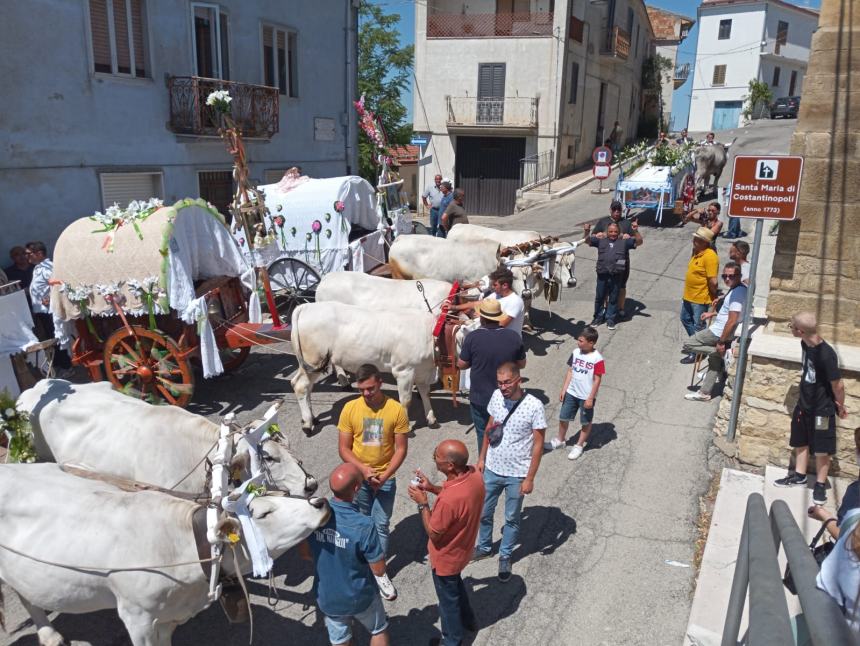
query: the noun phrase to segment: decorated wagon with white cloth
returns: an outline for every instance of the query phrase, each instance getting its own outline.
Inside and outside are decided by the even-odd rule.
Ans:
[[[664,210],[667,206],[679,213],[689,212],[695,201],[695,175],[692,155],[689,147],[680,147],[666,145],[655,149],[646,157],[646,163],[627,176],[622,172],[616,185],[615,198],[623,203],[626,209],[656,209],[656,222],[661,223]]]
[[[192,396],[194,380],[191,359],[200,363],[204,378],[237,368],[249,354],[250,346],[288,338],[289,330],[262,324],[254,267],[242,253],[217,210],[203,200],[184,199],[169,207],[156,202],[134,203],[124,210],[115,207],[106,213],[74,221],[62,233],[55,247],[51,297],[51,308],[60,345],[71,346],[73,363],[86,367],[94,381],[106,378],[121,392],[150,401],[184,406]]]

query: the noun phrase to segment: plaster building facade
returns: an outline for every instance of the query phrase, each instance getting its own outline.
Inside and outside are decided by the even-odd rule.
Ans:
[[[836,348],[846,391],[847,419],[837,419],[837,455],[831,472],[854,477],[859,474],[852,431],[860,424],[860,242],[854,232],[860,219],[860,199],[854,187],[860,185],[860,121],[850,88],[860,83],[860,68],[851,62],[860,59],[860,14],[850,11],[850,0],[822,0],[819,28],[814,36],[801,109],[791,145],[791,154],[804,156],[804,167],[796,221],[780,223],[767,306],[768,325],[753,336],[750,348],[750,360],[739,415],[737,452],[741,460],[754,464],[788,464],[790,416],[796,401],[801,370],[799,341],[791,336],[787,324],[795,313],[809,310],[817,315],[820,334]],[[727,397],[721,404],[717,432],[724,431],[730,405]]]
[[[414,130],[431,136],[422,156],[433,159],[419,167],[420,186],[429,185],[435,172],[452,178],[465,192],[470,213],[507,214],[513,212],[517,189],[532,180],[560,175],[589,160],[594,147],[611,133],[615,120],[620,123],[625,141],[635,135],[640,112],[642,63],[652,52],[652,29],[642,0],[610,0],[598,4],[585,0],[475,0],[466,5],[456,0],[432,0],[416,4],[415,45]]]
[[[318,0],[311,11],[298,11],[277,0],[221,0],[217,3],[186,0],[42,0],[5,5],[0,34],[6,53],[0,66],[7,89],[0,132],[0,254],[13,245],[39,238],[51,246],[68,222],[118,203],[158,196],[168,203],[186,197],[203,197],[222,209],[232,196],[231,160],[204,105],[211,90],[228,89],[233,97],[233,112],[244,131],[252,178],[261,183],[278,179],[286,168],[299,164],[308,175],[325,177],[357,172],[357,130],[352,101],[356,91],[357,1]],[[63,25],[45,38],[33,38],[46,24]]]
[[[672,117],[673,92],[686,82],[690,72],[690,64],[678,65],[677,60],[678,47],[686,39],[695,23],[694,19],[655,7],[647,6],[647,11],[654,34],[655,53],[668,59],[672,65],[672,69],[663,78],[661,98],[661,113],[663,117],[663,127],[670,131],[680,130],[675,126]]]
[[[790,4],[782,0],[704,0],[698,10],[699,29],[688,125],[691,131],[723,130],[737,127],[741,124],[744,100],[749,91],[748,85],[751,79],[766,82],[771,88],[775,97],[801,96],[812,35],[818,23],[818,12]]]

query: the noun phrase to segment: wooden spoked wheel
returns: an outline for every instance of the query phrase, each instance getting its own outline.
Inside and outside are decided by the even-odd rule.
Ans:
[[[275,261],[267,268],[273,296],[278,313],[283,323],[289,324],[294,309],[300,304],[314,301],[316,289],[322,279],[315,268],[300,260],[287,257]]]
[[[188,361],[175,343],[168,337],[144,327],[134,325],[129,328],[123,327],[113,332],[104,343],[104,364],[107,377],[117,390],[131,396],[156,404],[164,403],[184,407],[190,401],[193,391],[193,373]]]
[[[250,346],[237,348],[219,347],[219,352],[223,367],[225,372],[230,372],[239,368],[244,362],[250,354]]]

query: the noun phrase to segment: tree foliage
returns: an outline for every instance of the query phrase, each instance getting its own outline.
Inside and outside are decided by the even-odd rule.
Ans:
[[[641,88],[642,98],[640,118],[638,129],[638,136],[651,138],[656,137],[658,131],[665,129],[665,120],[663,112],[662,91],[664,82],[670,82],[673,71],[673,64],[670,59],[658,54],[643,61],[641,75]]]
[[[363,1],[359,10],[358,53],[358,93],[365,96],[365,107],[377,114],[390,144],[408,144],[411,134],[411,124],[405,124],[407,109],[402,103],[401,94],[408,86],[413,63],[413,45],[401,46],[397,24],[401,17],[397,14],[386,14],[380,7]],[[375,148],[363,132],[359,132],[359,173],[374,184],[378,173],[375,168]]]
[[[748,86],[749,93],[744,97],[745,102],[743,110],[743,114],[746,119],[755,118],[760,118],[765,112],[768,106],[773,99],[773,92],[766,82],[750,79]]]

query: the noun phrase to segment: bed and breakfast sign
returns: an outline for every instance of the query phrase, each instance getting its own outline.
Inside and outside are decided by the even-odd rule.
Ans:
[[[769,156],[739,155],[735,158],[731,186],[728,214],[730,217],[775,219],[780,220],[795,220],[803,165],[803,156],[787,156],[773,155]]]

